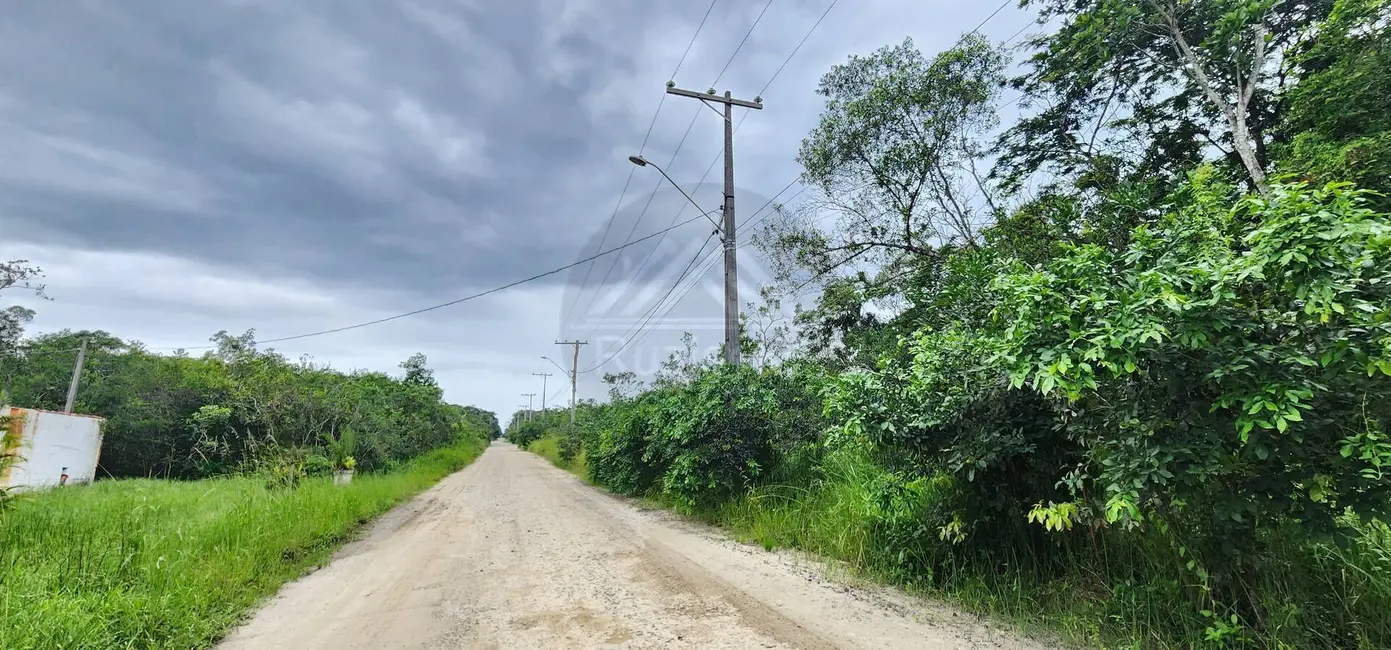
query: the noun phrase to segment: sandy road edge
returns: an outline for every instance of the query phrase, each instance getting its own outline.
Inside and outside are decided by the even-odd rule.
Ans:
[[[794,548],[769,551],[759,545],[739,540],[731,530],[687,516],[647,500],[616,494],[589,482],[538,454],[527,453],[534,461],[584,492],[595,506],[645,529],[645,555],[696,591],[720,595],[740,612],[746,624],[801,648],[837,648],[847,644],[848,639],[791,612],[768,597],[769,593],[756,584],[740,587],[710,565],[714,557],[700,552],[700,548],[679,544],[681,535],[690,535],[777,570],[796,573],[808,583],[832,590],[859,604],[891,618],[923,624],[956,638],[963,645],[952,647],[1041,649],[1069,647],[1059,634],[1042,628],[1025,628],[1013,622],[965,610],[929,596],[906,592],[891,584],[856,575],[844,562]],[[625,509],[637,517],[638,523],[622,515]]]
[[[235,621],[226,628],[219,637],[212,640],[209,647],[220,647],[240,630],[252,622],[262,610],[270,607],[276,602],[283,599],[288,588],[340,561],[363,553],[410,525],[427,511],[435,495],[449,479],[473,468],[496,441],[490,441],[479,454],[462,467],[441,477],[427,487],[367,521],[355,526],[347,533],[350,537],[325,558],[303,569],[298,575],[281,583],[274,592],[261,597],[244,609]]]

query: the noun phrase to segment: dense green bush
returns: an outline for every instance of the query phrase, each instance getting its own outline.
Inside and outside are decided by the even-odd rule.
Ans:
[[[711,508],[765,480],[791,455],[814,443],[820,433],[818,386],[803,369],[791,366],[785,369],[756,370],[750,367],[694,366],[687,377],[630,400],[618,400],[584,422],[583,446],[591,479],[624,494],[658,494],[687,512]]]
[[[577,426],[567,424],[556,431],[558,441],[558,453],[560,460],[567,463],[574,460],[583,449],[582,430]]]
[[[524,447],[545,435],[548,429],[545,422],[538,420],[522,421],[510,428],[507,434],[507,439],[511,442],[519,446]]]
[[[1004,264],[991,289],[1000,303],[987,327],[920,331],[904,343],[911,356],[887,355],[879,370],[843,374],[827,405],[845,440],[865,440],[891,468],[899,458],[925,477],[944,469],[955,475],[955,488],[940,497],[955,503],[956,518],[931,520],[941,538],[969,539],[976,552],[1002,544],[1064,554],[1072,552],[1045,539],[1045,529],[1059,541],[1111,527],[1171,542],[1176,562],[1186,563],[1198,607],[1232,607],[1249,621],[1271,616],[1271,603],[1253,587],[1280,545],[1291,539],[1355,538],[1363,533],[1340,519],[1346,513],[1385,518],[1391,503],[1391,446],[1384,435],[1391,417],[1391,228],[1391,215],[1372,212],[1361,194],[1336,184],[1321,188],[1285,184],[1224,209],[1230,190],[1200,175],[1187,207],[1133,232],[1128,248],[1114,253],[1096,245],[1070,246],[1043,265]]]
[[[652,415],[659,396],[653,392],[632,400],[616,400],[586,419],[583,436],[583,447],[587,458],[589,477],[597,483],[622,494],[637,495],[648,493],[665,472],[666,467],[656,461],[648,451],[653,432]]]

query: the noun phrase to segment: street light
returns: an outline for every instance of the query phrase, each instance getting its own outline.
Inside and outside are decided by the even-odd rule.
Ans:
[[[543,356],[539,357],[550,362],[556,367],[562,371],[566,376],[570,376],[571,372],[563,367],[552,359],[547,356]]]
[[[628,156],[630,162],[640,167],[645,167],[650,166],[659,171],[666,180],[674,187],[712,223],[715,227],[717,232],[722,232],[720,224],[710,217],[710,211],[706,211],[659,166],[639,155]]]

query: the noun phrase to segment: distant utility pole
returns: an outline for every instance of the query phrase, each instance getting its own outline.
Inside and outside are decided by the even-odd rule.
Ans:
[[[536,393],[523,393],[522,396],[528,397],[528,402],[526,414],[526,418],[529,422],[532,418],[532,409],[533,399],[536,395]]]
[[[570,375],[571,385],[570,424],[574,426],[576,418],[576,406],[578,363],[579,348],[584,345],[588,345],[588,342],[575,340],[576,341],[556,341],[555,344],[560,345],[568,345],[573,346],[572,365]]]
[[[740,363],[739,312],[736,238],[734,173],[733,158],[733,107],[738,106],[758,110],[762,109],[762,97],[756,97],[751,101],[734,99],[730,91],[725,91],[723,97],[717,96],[714,87],[703,93],[677,88],[674,81],[668,81],[666,93],[723,104],[724,134],[724,185],[723,228],[725,287],[725,360],[727,364],[736,365]]]
[[[84,338],[78,352],[72,375],[64,409],[64,413],[72,413],[74,407],[82,371],[85,360],[85,356],[89,340]]]
[[[533,376],[540,376],[543,380],[543,389],[541,394],[542,400],[542,414],[546,413],[547,409],[546,403],[547,397],[546,387],[548,377],[553,376],[553,373],[532,373]]]

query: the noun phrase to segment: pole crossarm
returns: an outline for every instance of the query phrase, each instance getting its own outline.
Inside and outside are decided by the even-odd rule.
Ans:
[[[737,99],[730,97],[726,97],[715,94],[713,90],[704,92],[681,89],[669,84],[666,91],[669,94],[698,99],[705,101],[733,105],[758,110],[763,109],[761,97],[751,101]]]
[[[713,87],[704,93],[678,88],[673,81],[667,84],[666,93],[696,99],[708,104],[712,102],[723,105],[724,157],[724,180],[723,225],[716,225],[724,244],[725,315],[724,360],[728,365],[739,365],[741,361],[739,322],[738,273],[735,204],[733,123],[733,108],[737,106],[762,111],[762,99],[760,95],[751,101],[734,98],[729,90],[719,95]],[[639,159],[634,159],[634,163],[643,164]]]

